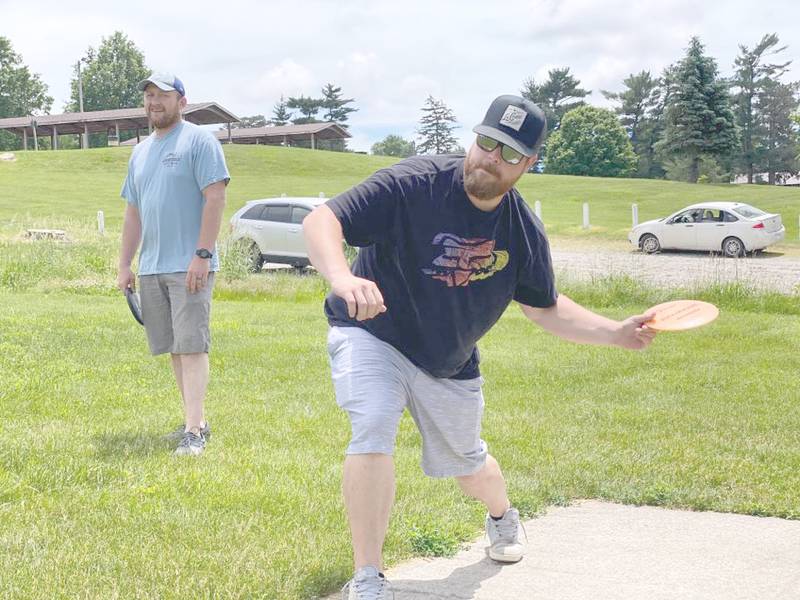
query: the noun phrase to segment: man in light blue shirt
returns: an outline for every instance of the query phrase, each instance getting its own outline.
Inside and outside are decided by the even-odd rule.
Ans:
[[[183,83],[172,74],[153,74],[138,85],[144,93],[144,107],[155,131],[134,149],[121,195],[126,202],[117,285],[123,291],[135,289],[136,282],[131,263],[141,242],[139,258],[139,282],[143,320],[151,352],[155,355],[169,352],[174,373],[184,406],[184,423],[175,434],[181,438],[175,454],[196,455],[203,451],[211,432],[202,410],[209,377],[210,319],[211,294],[218,263],[216,243],[225,203],[225,188],[230,179],[221,146],[211,133],[181,119],[181,112],[187,103]]]

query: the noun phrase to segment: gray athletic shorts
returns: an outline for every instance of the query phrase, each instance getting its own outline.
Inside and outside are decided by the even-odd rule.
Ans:
[[[436,378],[417,367],[395,348],[358,327],[333,327],[329,331],[328,348],[337,403],[348,413],[353,434],[346,454],[378,453],[393,455],[399,421],[406,406],[421,433],[423,444],[422,468],[426,475],[433,477],[453,477],[471,475],[483,467],[487,454],[487,446],[480,436],[483,409],[482,378],[463,380]]]
[[[207,285],[199,292],[191,294],[187,291],[185,282],[186,272],[139,276],[139,288],[143,320],[151,354],[156,355],[166,353],[184,354],[199,353],[208,353],[210,348],[210,310],[212,291],[214,283],[214,273],[209,273]]]

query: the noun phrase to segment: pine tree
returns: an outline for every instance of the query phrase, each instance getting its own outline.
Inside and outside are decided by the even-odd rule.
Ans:
[[[292,123],[297,124],[317,123],[321,121],[315,117],[323,104],[323,100],[315,98],[307,97],[302,95],[299,97],[290,97],[287,102],[288,108],[297,109],[304,116],[292,119]]]
[[[617,93],[600,90],[604,96],[619,103],[615,110],[630,139],[637,157],[637,176],[642,177],[657,177],[664,173],[655,159],[654,146],[657,140],[656,136],[659,131],[659,103],[661,95],[660,81],[651,76],[649,72],[644,70],[637,74],[630,74],[623,82],[627,89]]]
[[[737,124],[741,134],[741,147],[736,166],[747,175],[748,183],[753,183],[754,171],[762,166],[765,158],[762,151],[765,146],[764,140],[767,135],[766,123],[760,109],[759,100],[767,85],[774,83],[785,73],[791,61],[780,63],[764,63],[765,56],[777,54],[785,50],[786,46],[776,48],[779,42],[777,34],[768,34],[751,50],[740,44],[740,53],[735,60],[736,72],[730,83],[733,89],[738,90],[733,99]]]
[[[548,78],[543,84],[537,84],[533,78],[529,78],[524,82],[521,95],[535,103],[545,112],[549,133],[557,128],[562,118],[566,112],[585,104],[583,99],[590,94],[590,90],[586,90],[579,87],[580,81],[569,73],[569,67],[552,69],[548,73]]]
[[[792,115],[798,108],[797,94],[800,87],[798,83],[785,84],[772,80],[768,80],[759,94],[758,99],[760,116],[766,133],[761,141],[763,148],[756,148],[763,157],[763,168],[768,174],[768,183],[774,184],[776,179],[776,173],[784,171],[797,172],[798,166],[795,155],[798,138]]]
[[[686,55],[672,71],[673,78],[669,84],[669,103],[666,107],[665,120],[666,125],[663,138],[658,145],[666,154],[687,156],[691,162],[687,180],[695,184],[699,176],[700,161],[702,156],[724,157],[733,153],[738,145],[737,129],[726,85],[717,75],[716,61],[703,55],[703,46],[697,37],[692,37]]]
[[[352,99],[341,99],[341,87],[335,87],[331,82],[321,89],[323,95],[322,108],[327,111],[324,116],[324,120],[330,122],[335,122],[347,130],[347,126],[346,122],[350,113],[357,111],[359,109],[344,106],[355,101]]]
[[[451,109],[446,106],[444,102],[434,99],[430,94],[426,100],[425,104],[421,109],[423,113],[417,133],[421,140],[416,149],[419,154],[445,154],[453,152],[458,148],[458,144],[452,132],[458,128],[456,118]]]
[[[287,102],[282,94],[279,101],[273,106],[273,117],[269,121],[270,124],[276,126],[283,126],[288,124],[292,120],[292,115],[288,110]]]

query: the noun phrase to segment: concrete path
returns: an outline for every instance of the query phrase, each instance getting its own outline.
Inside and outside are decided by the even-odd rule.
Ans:
[[[485,555],[486,542],[482,538],[451,559],[418,559],[398,566],[385,573],[393,585],[396,600],[667,600],[800,600],[800,521],[795,521],[708,512],[676,511],[650,507],[625,506],[595,501],[585,501],[569,507],[554,507],[544,515],[525,524],[529,541],[527,555],[519,564],[500,566]],[[334,593],[329,600],[338,600],[341,596]]]

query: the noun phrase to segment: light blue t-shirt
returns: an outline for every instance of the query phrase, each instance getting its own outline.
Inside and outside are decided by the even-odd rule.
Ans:
[[[139,258],[139,275],[186,272],[198,248],[198,240],[205,201],[201,190],[216,182],[230,180],[221,145],[213,134],[192,123],[181,121],[166,136],[158,138],[154,133],[136,146],[130,159],[128,173],[120,195],[138,209],[142,225],[142,240]],[[215,246],[210,267],[210,271],[218,271],[219,263]]]

